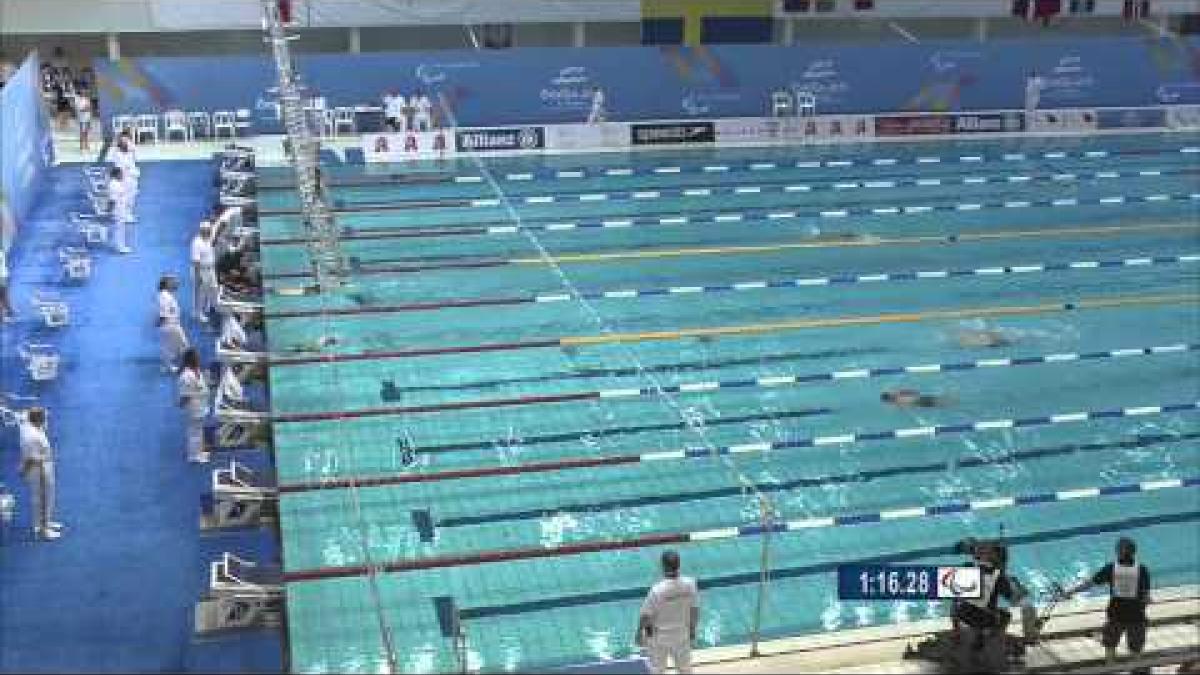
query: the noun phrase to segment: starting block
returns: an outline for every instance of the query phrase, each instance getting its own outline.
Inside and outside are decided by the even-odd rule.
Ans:
[[[108,238],[108,225],[105,219],[80,213],[74,212],[69,216],[72,223],[76,226],[87,244],[103,244],[107,242]]]
[[[57,378],[61,357],[52,346],[43,344],[27,344],[19,349],[20,356],[25,360],[27,370],[31,379],[36,382],[52,381]]]
[[[68,304],[55,294],[43,291],[35,291],[32,303],[37,311],[42,317],[47,328],[59,328],[69,324],[70,313]]]
[[[194,614],[196,635],[213,636],[234,631],[269,629],[277,629],[282,625],[283,607],[282,573],[280,568],[261,565],[243,560],[227,552],[221,559],[210,565],[210,586],[206,594],[196,606]]]
[[[0,526],[8,526],[14,519],[16,507],[16,497],[2,484],[0,484]]]
[[[212,474],[212,507],[201,514],[201,530],[209,530],[256,527],[277,520],[277,492],[273,487],[261,485],[255,472],[235,461],[231,461],[229,467],[214,470]]]
[[[59,250],[59,257],[66,277],[73,281],[84,281],[90,278],[92,270],[92,260],[87,250],[75,247],[66,247]]]
[[[215,444],[217,448],[232,449],[269,444],[270,435],[269,431],[270,417],[267,413],[237,410],[225,408],[216,410],[217,421]]]

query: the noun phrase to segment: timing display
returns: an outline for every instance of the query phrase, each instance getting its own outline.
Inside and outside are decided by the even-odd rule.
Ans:
[[[839,600],[902,600],[927,599],[978,598],[981,593],[981,575],[978,567],[968,566],[935,566],[870,564],[866,565],[842,565],[838,567],[838,582]]]

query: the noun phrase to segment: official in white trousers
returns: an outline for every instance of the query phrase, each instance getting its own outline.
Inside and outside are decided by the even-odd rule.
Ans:
[[[216,257],[212,240],[213,232],[211,224],[205,220],[200,226],[197,234],[191,243],[191,254],[194,300],[193,310],[198,322],[207,324],[209,320],[209,315],[216,307],[219,287],[215,265]]]
[[[177,381],[179,392],[179,404],[185,415],[187,461],[202,464],[210,459],[204,445],[204,426],[207,418],[209,405],[209,389],[201,368],[198,352],[193,348],[187,348],[182,355],[182,365]]]
[[[28,410],[22,417],[19,429],[21,453],[21,474],[29,485],[32,498],[32,525],[35,538],[50,541],[61,537],[62,525],[54,520],[56,501],[56,488],[54,455],[46,433],[46,413],[44,409],[36,407]]]
[[[651,673],[664,673],[669,661],[673,663],[679,673],[692,673],[691,649],[696,637],[699,609],[699,596],[697,583],[693,578],[680,576],[680,559],[677,552],[669,550],[663,553],[661,560],[664,578],[654,584],[644,601],[640,613],[635,641],[646,653]]]
[[[158,327],[160,335],[160,354],[164,372],[177,372],[184,351],[190,346],[180,320],[180,309],[174,293],[178,286],[177,280],[170,275],[160,278],[158,296]]]

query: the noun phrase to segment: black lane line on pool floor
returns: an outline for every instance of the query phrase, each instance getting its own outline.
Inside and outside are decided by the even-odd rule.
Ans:
[[[386,402],[400,401],[405,394],[416,393],[445,392],[484,389],[520,384],[530,384],[584,379],[633,377],[646,373],[661,373],[676,374],[702,372],[730,367],[753,366],[860,356],[880,355],[892,351],[883,347],[862,347],[864,348],[834,349],[811,352],[786,352],[767,354],[760,356],[717,359],[697,359],[644,366],[615,367],[611,368],[587,367],[541,375],[487,380],[454,384],[398,387],[391,378],[381,381],[381,398]]]
[[[755,483],[756,490],[763,492],[786,492],[797,488],[820,487],[827,485],[848,484],[914,474],[950,471],[959,468],[977,468],[1013,461],[1020,461],[1072,454],[1118,449],[1131,449],[1182,441],[1200,439],[1200,431],[1177,434],[1148,434],[1121,441],[1090,443],[1075,443],[1044,447],[990,456],[969,457],[943,462],[934,462],[818,477],[796,479],[775,483]],[[516,520],[528,520],[554,516],[562,513],[587,514],[624,508],[633,508],[665,504],[672,504],[734,496],[746,493],[741,485],[697,491],[662,495],[633,497],[586,503],[561,505],[553,508],[519,510],[442,518],[432,522],[439,528],[447,528],[491,524]],[[430,529],[428,539],[422,534],[422,541],[432,541],[433,533]],[[431,512],[425,511],[426,518]]]
[[[459,615],[464,620],[482,619],[611,602],[636,600],[644,598],[648,585],[597,592],[575,594],[511,604],[460,608]],[[1014,546],[1048,542],[1082,536],[1124,531],[1158,525],[1184,523],[1200,519],[1200,511],[1193,510],[1179,513],[1137,517],[1028,534],[1004,537],[1007,545]],[[850,562],[857,564],[892,563],[942,556],[959,555],[955,544],[910,549],[855,559],[847,559],[809,565],[771,568],[771,580],[788,579],[835,572],[838,566]],[[760,571],[703,578],[698,580],[700,588],[704,590],[760,583]]]

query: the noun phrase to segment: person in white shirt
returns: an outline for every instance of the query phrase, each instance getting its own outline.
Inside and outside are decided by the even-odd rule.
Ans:
[[[7,258],[7,251],[0,244],[0,320],[7,322],[11,322],[14,318],[14,313],[11,304],[8,287],[9,273]]]
[[[62,525],[53,519],[55,508],[55,477],[53,453],[46,432],[46,411],[39,407],[29,408],[22,417],[19,428],[21,455],[21,474],[29,484],[32,497],[32,508],[33,531],[35,538],[46,540],[58,539],[61,535]]]
[[[182,355],[182,366],[178,375],[179,405],[185,411],[187,428],[187,458],[188,462],[204,463],[209,460],[209,453],[204,450],[204,424],[207,417],[209,389],[201,368],[198,352],[193,348],[188,348]]]
[[[1025,99],[1025,109],[1027,114],[1031,114],[1036,111],[1040,102],[1041,93],[1045,86],[1045,80],[1035,71],[1030,71],[1029,75],[1026,82]],[[1029,119],[1025,123],[1029,125]]]
[[[125,130],[118,138],[116,144],[110,149],[109,160],[112,164],[122,170],[122,175],[128,186],[131,204],[135,201],[138,191],[140,175],[140,170],[137,165],[136,154],[132,137]]]
[[[587,121],[590,124],[605,122],[607,114],[605,108],[605,96],[603,90],[596,85],[593,89],[591,108]]]
[[[669,550],[663,553],[661,560],[664,577],[651,588],[641,608],[635,642],[646,651],[651,673],[664,673],[669,658],[679,673],[692,673],[691,649],[696,637],[699,612],[699,596],[697,584],[693,578],[680,576],[680,559],[677,552]]]
[[[190,345],[180,321],[180,309],[174,293],[178,286],[178,282],[174,277],[167,275],[160,278],[158,289],[158,326],[160,334],[160,352],[163,372],[177,372],[182,354]]]
[[[422,92],[417,92],[412,101],[412,107],[414,111],[413,124],[413,129],[421,131],[427,131],[433,128],[432,115],[432,104],[429,98]]]
[[[216,270],[216,256],[212,240],[212,225],[207,221],[203,221],[191,243],[191,256],[194,291],[194,313],[198,322],[208,324],[208,315],[217,306],[218,284]]]
[[[384,97],[384,110],[386,122],[392,131],[403,133],[408,130],[407,110],[408,103],[404,96],[398,92],[393,91],[388,95]]]
[[[120,253],[127,254],[133,250],[129,245],[128,230],[134,219],[133,212],[132,196],[129,191],[129,186],[124,177],[122,169],[114,166],[109,171],[108,191],[114,228],[113,237],[113,244]]]
[[[74,96],[73,104],[80,137],[80,152],[90,152],[90,132],[92,124],[92,104],[90,96],[85,92],[77,91]]]
[[[248,337],[242,324],[236,312],[230,311],[225,315],[222,325],[218,346],[223,349],[238,351],[246,349],[249,344]]]

